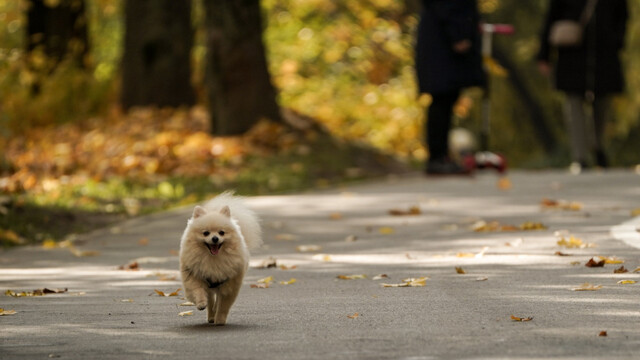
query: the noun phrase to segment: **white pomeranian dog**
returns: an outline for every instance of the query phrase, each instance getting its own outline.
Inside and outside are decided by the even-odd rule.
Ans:
[[[207,309],[207,321],[216,325],[224,325],[231,307],[235,301],[240,289],[249,264],[249,248],[259,247],[262,243],[261,230],[257,215],[244,205],[241,198],[234,196],[232,192],[224,192],[202,206],[196,206],[181,239],[180,250],[180,267],[183,286],[188,299],[196,305],[199,310]]]

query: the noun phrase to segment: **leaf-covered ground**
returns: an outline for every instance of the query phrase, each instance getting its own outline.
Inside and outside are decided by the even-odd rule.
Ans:
[[[82,123],[33,128],[21,135],[0,141],[0,148],[4,154],[0,169],[0,192],[5,194],[0,203],[0,239],[4,245],[17,244],[63,238],[70,233],[88,230],[124,217],[153,212],[175,206],[204,200],[225,189],[235,189],[242,194],[270,193],[326,186],[340,182],[405,171],[404,165],[392,158],[373,150],[336,140],[309,118],[285,110],[285,124],[262,121],[245,135],[234,137],[215,137],[210,135],[207,111],[197,107],[190,110],[171,111],[167,110],[139,109],[123,115],[114,109],[108,116],[88,120]]]

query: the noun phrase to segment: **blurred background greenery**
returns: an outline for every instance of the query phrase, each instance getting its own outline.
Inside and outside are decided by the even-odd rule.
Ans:
[[[140,109],[125,113],[120,105],[125,28],[125,0],[85,0],[89,47],[82,66],[66,60],[42,78],[28,63],[47,62],[26,51],[28,0],[0,0],[0,153],[0,188],[11,197],[2,213],[9,213],[20,204],[79,210],[136,214],[200,200],[225,187],[237,187],[248,193],[288,190],[330,184],[332,179],[359,178],[368,173],[361,168],[381,167],[378,175],[388,170],[378,157],[373,163],[351,145],[356,144],[383,155],[409,163],[421,163],[428,156],[422,144],[425,108],[430,98],[417,96],[413,64],[413,46],[420,5],[418,0],[373,0],[351,1],[315,0],[260,0],[266,56],[279,107],[328,129],[330,141],[308,132],[289,134],[280,128],[262,124],[247,137],[233,139],[212,137],[207,129],[205,0],[193,0],[191,11],[194,40],[191,50],[191,82],[196,98],[196,107],[171,111]],[[496,61],[489,65],[491,114],[490,149],[505,154],[511,167],[538,168],[566,166],[569,162],[568,145],[562,117],[562,96],[553,91],[549,80],[538,74],[535,62],[540,28],[547,5],[547,0],[477,0],[485,22],[514,24],[516,34],[495,37],[493,50]],[[623,57],[628,90],[615,99],[615,118],[606,129],[606,143],[614,166],[637,165],[640,147],[640,23],[633,21],[640,16],[640,1],[629,1],[631,18]],[[470,89],[457,104],[455,125],[480,133],[482,91]],[[186,165],[194,150],[202,167]],[[0,226],[7,228],[15,218],[0,216]],[[54,236],[26,231],[19,236],[32,237]],[[64,0],[44,0],[45,6],[56,7]],[[256,147],[256,139],[272,139]]]

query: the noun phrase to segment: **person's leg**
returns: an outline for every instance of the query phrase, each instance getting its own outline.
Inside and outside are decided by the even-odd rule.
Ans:
[[[426,140],[429,153],[429,159],[433,161],[438,160],[443,160],[447,158],[449,153],[449,145],[448,141],[452,118],[453,108],[459,96],[459,91],[439,94],[432,94],[432,102],[427,111],[428,118],[426,127],[427,129]]]
[[[572,161],[576,162],[583,166],[587,165],[588,151],[588,147],[590,136],[588,130],[584,108],[584,100],[582,96],[568,93],[566,95],[565,118],[569,134],[571,150]]]
[[[608,160],[604,148],[604,134],[606,122],[609,115],[611,100],[610,96],[601,96],[596,98],[593,104],[593,124],[594,128],[593,135],[594,142],[593,145],[593,149],[595,156],[597,165],[603,167],[608,167]]]

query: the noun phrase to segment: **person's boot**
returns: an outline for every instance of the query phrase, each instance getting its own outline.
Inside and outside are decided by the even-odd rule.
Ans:
[[[597,166],[604,168],[608,168],[609,164],[607,157],[603,150],[596,150],[595,153],[595,157]]]

